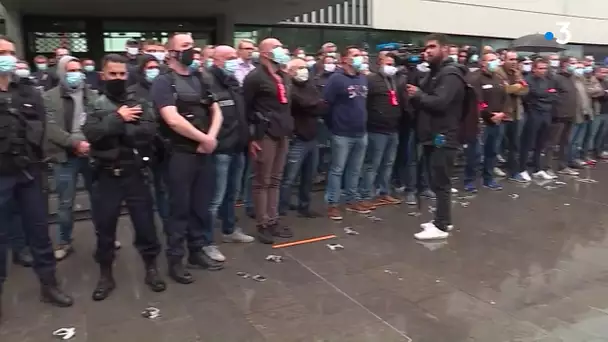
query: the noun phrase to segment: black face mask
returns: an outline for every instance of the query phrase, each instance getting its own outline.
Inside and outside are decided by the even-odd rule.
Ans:
[[[109,80],[105,81],[105,89],[107,93],[107,94],[116,99],[121,99],[126,92],[126,80],[118,79],[112,79],[114,80]]]
[[[195,52],[194,48],[189,48],[189,49],[181,51],[176,51],[176,55],[175,57],[180,63],[181,64],[187,67],[189,67],[192,63],[194,59]]]

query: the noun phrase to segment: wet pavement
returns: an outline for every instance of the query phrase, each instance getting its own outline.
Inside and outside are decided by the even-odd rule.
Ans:
[[[31,271],[13,266],[6,286],[4,299],[5,319],[0,329],[0,342],[43,342],[56,340],[51,333],[58,328],[75,328],[75,335],[70,341],[108,342],[161,341],[257,342],[266,341],[390,342],[395,341],[437,342],[482,341],[596,342],[608,340],[608,185],[608,165],[602,164],[584,176],[599,181],[595,183],[562,178],[566,184],[533,184],[522,186],[504,181],[505,189],[499,193],[482,189],[475,198],[453,199],[455,230],[447,242],[418,243],[411,237],[430,216],[426,201],[420,217],[407,215],[416,209],[405,205],[379,208],[374,214],[379,220],[355,214],[345,214],[344,222],[336,223],[324,218],[310,220],[298,218],[292,212],[285,220],[295,228],[295,240],[330,234],[338,235],[335,239],[274,250],[264,245],[219,245],[228,259],[224,270],[217,272],[193,271],[198,281],[190,285],[169,284],[168,290],[160,294],[152,293],[143,285],[141,261],[133,248],[125,245],[133,238],[128,218],[120,219],[120,240],[125,244],[116,263],[117,291],[105,302],[93,302],[90,297],[97,275],[97,268],[92,259],[94,236],[90,222],[76,223],[76,254],[59,265],[60,280],[66,289],[75,295],[76,303],[73,308],[57,309],[38,302],[36,281]],[[141,317],[147,307],[158,307],[160,316],[154,319]],[[240,208],[241,224],[250,232],[253,225]],[[263,283],[240,276],[240,272],[267,277]],[[265,260],[269,254],[282,255],[283,262],[277,263]],[[315,207],[322,210],[322,194],[316,193]],[[345,249],[329,250],[328,243],[339,243]],[[348,226],[360,234],[350,235],[343,230]]]

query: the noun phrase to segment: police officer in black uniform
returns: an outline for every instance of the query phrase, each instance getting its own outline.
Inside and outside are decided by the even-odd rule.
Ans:
[[[170,277],[178,283],[187,284],[194,282],[192,275],[183,267],[182,260],[185,255],[184,242],[187,242],[189,266],[214,270],[223,269],[223,263],[211,259],[201,250],[205,243],[203,227],[211,225],[209,207],[214,191],[215,175],[212,154],[217,144],[216,138],[222,123],[222,114],[214,95],[210,92],[208,84],[204,83],[200,75],[192,74],[189,68],[194,59],[193,38],[186,34],[174,34],[169,41],[169,71],[157,77],[152,85],[151,94],[154,105],[161,117],[161,133],[170,143],[169,154],[166,161],[166,184],[168,189],[170,214],[166,229],[167,241],[167,254]]]
[[[92,194],[93,218],[97,233],[97,246],[95,257],[100,266],[100,278],[92,296],[95,301],[105,300],[116,287],[112,272],[112,266],[115,256],[116,227],[123,201],[126,202],[135,231],[135,246],[141,255],[145,265],[145,282],[152,291],[159,292],[166,290],[166,283],[159,277],[156,260],[161,248],[154,223],[153,200],[150,190],[147,165],[153,154],[152,146],[157,126],[152,106],[146,99],[135,96],[130,98],[126,90],[127,70],[127,60],[123,55],[111,54],[104,57],[103,64],[104,92],[95,102],[93,112],[88,116],[82,131],[91,145],[90,155],[94,163],[94,190]]]
[[[43,161],[43,150],[46,114],[40,93],[30,84],[14,81],[12,76],[16,63],[14,43],[8,37],[0,36],[0,299],[2,292],[2,286],[7,275],[7,225],[13,213],[12,206],[18,206],[23,228],[33,256],[33,267],[41,284],[41,300],[63,308],[73,305],[73,299],[59,289],[55,275],[56,267],[52,244],[48,232],[48,216],[47,196],[44,190],[46,174],[46,166]]]

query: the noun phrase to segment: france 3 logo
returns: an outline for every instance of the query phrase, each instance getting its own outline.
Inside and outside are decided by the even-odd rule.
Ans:
[[[544,34],[545,39],[550,40],[556,39],[555,40],[558,44],[563,45],[567,44],[571,41],[572,37],[572,34],[569,28],[571,23],[567,22],[557,22],[555,25],[559,27],[559,35],[557,38],[554,33],[549,31]]]

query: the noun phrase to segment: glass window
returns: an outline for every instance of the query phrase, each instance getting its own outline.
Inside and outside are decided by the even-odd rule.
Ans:
[[[403,43],[407,44],[411,43],[410,40],[410,36],[408,32],[398,31],[369,31],[368,34],[367,41],[369,48],[370,53],[375,54],[378,52],[376,48],[377,44],[390,43]]]
[[[126,43],[129,39],[144,40],[144,35],[140,32],[104,32],[104,52],[124,52]]]
[[[608,57],[608,46],[593,45],[591,46],[584,46],[583,49],[584,55],[590,55],[594,56],[595,59],[597,64],[603,64],[606,57]]]
[[[271,35],[280,40],[291,52],[296,48],[302,48],[308,54],[313,54],[320,49],[321,44],[322,46],[321,35],[322,29],[312,28],[288,27],[276,27],[271,29]]]
[[[332,29],[325,29],[323,33],[323,42],[332,42],[337,45],[339,50],[345,48],[346,46],[353,45],[358,46],[362,48],[369,49],[370,47],[367,41],[367,32],[363,30],[354,30]],[[322,44],[322,43],[317,46],[317,50]],[[374,48],[372,45],[371,47],[372,51]]]
[[[482,44],[480,47],[482,48],[487,45],[491,46],[494,50],[495,51],[499,49],[505,48],[509,48],[510,44],[511,44],[512,40],[502,39],[482,38]]]
[[[245,39],[249,39],[254,41],[257,43],[261,40],[267,37],[271,37],[271,28],[265,27],[246,26],[240,25],[235,25],[234,42],[234,46],[236,47],[240,41],[240,40]]]
[[[54,53],[55,49],[62,47],[68,49],[73,54],[88,52],[88,48],[86,36],[85,32],[35,32],[31,34],[34,44],[35,54],[45,54]]]
[[[449,43],[454,44],[460,46],[467,45],[479,47],[482,43],[482,38],[479,37],[465,36],[450,35],[448,38]]]
[[[584,54],[582,45],[569,44],[566,46],[567,48],[564,52],[563,50],[563,55],[566,55],[578,58],[582,58]]]

